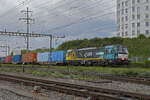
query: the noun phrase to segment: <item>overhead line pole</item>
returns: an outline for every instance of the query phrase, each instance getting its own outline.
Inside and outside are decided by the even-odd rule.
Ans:
[[[52,35],[50,35],[50,64],[52,61],[52,39],[53,39]]]
[[[27,6],[27,55],[29,52],[29,23],[30,25],[29,20],[30,22],[29,15],[29,10]]]
[[[29,17],[29,13],[33,12],[31,10],[30,12],[28,6],[26,11],[20,11],[26,14],[26,18],[20,18],[20,20],[25,20],[27,23],[27,37],[26,35],[27,41],[27,46],[26,49],[27,47],[26,54],[27,54],[29,54],[29,39],[30,25],[30,21],[32,20],[34,20]],[[28,63],[29,59],[28,55],[27,56],[27,61]]]

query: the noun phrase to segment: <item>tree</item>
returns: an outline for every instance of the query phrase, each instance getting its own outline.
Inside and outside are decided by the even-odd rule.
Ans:
[[[138,40],[139,38],[141,40],[146,38],[147,37],[143,34],[141,34],[138,36]]]

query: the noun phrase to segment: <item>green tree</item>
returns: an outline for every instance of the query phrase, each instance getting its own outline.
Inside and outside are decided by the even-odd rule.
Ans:
[[[140,34],[138,37],[138,39],[142,40],[146,38],[147,37],[143,34]]]

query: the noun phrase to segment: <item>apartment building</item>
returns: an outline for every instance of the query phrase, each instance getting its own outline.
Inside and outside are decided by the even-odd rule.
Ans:
[[[148,37],[149,35],[150,37],[150,0],[117,0],[117,27],[118,33],[117,31],[117,36],[125,38],[129,37],[130,38],[138,37],[140,35],[138,34],[143,34]]]

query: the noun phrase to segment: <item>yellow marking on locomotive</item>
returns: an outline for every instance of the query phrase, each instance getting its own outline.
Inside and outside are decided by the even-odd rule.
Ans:
[[[67,52],[66,56],[66,60],[69,60],[67,61],[72,60],[102,60],[104,58],[77,58],[76,56],[76,52],[73,52],[69,54],[69,52]]]

